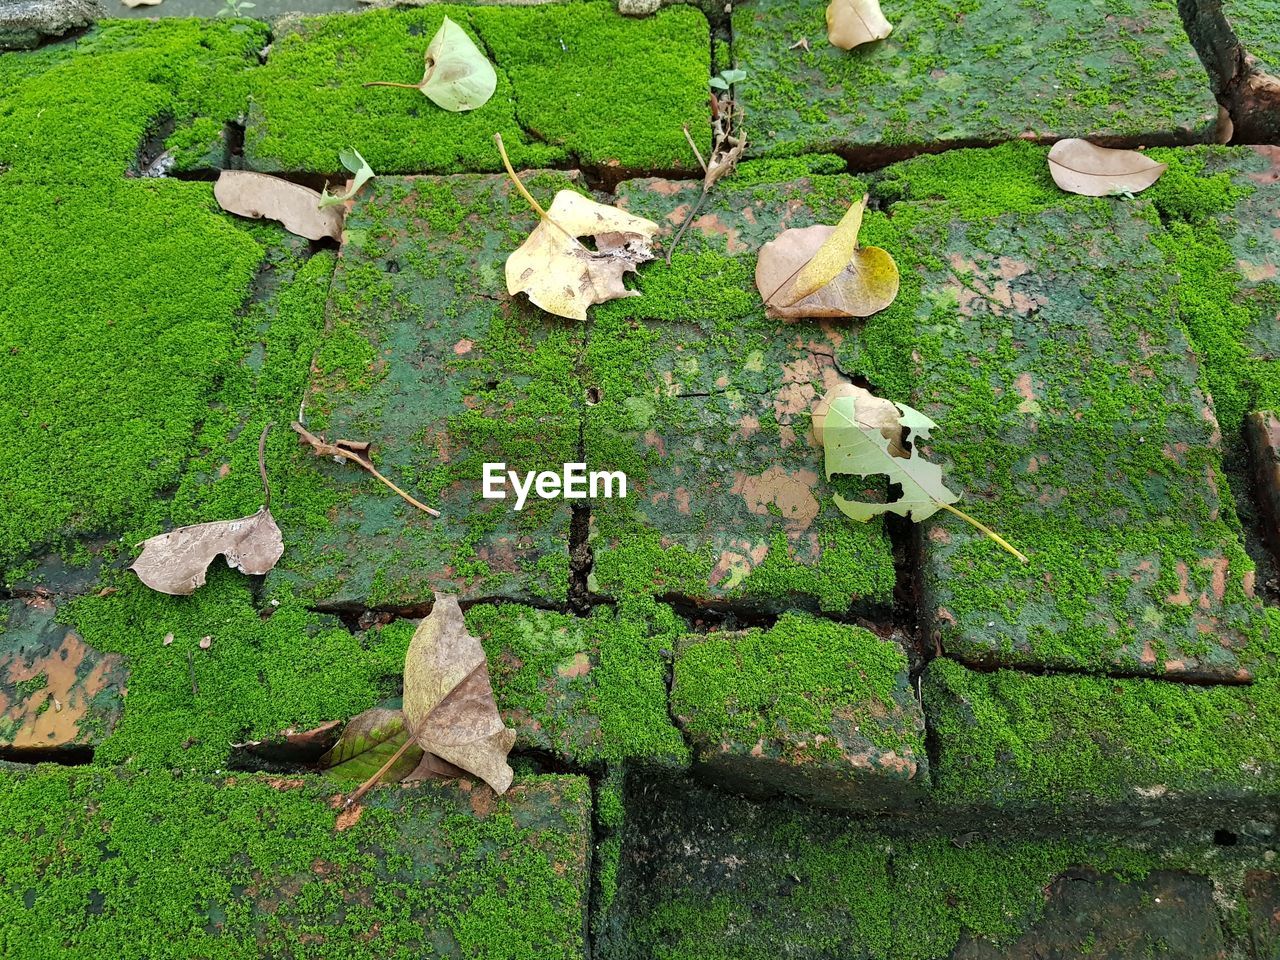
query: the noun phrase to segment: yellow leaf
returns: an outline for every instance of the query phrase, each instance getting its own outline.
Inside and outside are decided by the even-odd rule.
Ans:
[[[859,201],[851,205],[835,229],[800,271],[785,298],[781,300],[781,305],[789,306],[810,295],[836,278],[850,263],[858,247],[858,236],[868,196],[864,195]]]
[[[899,289],[899,272],[893,257],[885,250],[875,247],[859,247],[833,280],[809,295],[791,303],[784,302],[780,295],[838,228],[825,225],[787,230],[762,247],[757,261],[756,284],[765,302],[767,316],[777,318],[836,317],[867,317],[883,309],[893,302]]]

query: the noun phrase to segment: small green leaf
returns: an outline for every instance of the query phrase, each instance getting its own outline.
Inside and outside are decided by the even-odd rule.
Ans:
[[[353,148],[346,148],[339,152],[339,160],[347,170],[354,174],[354,178],[351,188],[344,194],[329,194],[327,185],[323,188],[321,199],[318,205],[320,209],[341,204],[353,198],[368,180],[376,175],[365,159]]]
[[[729,89],[729,83],[725,80],[718,76],[715,76],[710,78],[709,84],[715,89],[725,90]]]
[[[327,775],[336,779],[360,782],[368,780],[404,745],[409,736],[402,710],[382,707],[375,707],[356,716],[347,724],[338,742],[320,760],[320,765]],[[383,777],[384,782],[394,782],[413,772],[422,758],[423,750],[415,744],[410,746]]]
[[[728,84],[733,84],[746,79],[748,73],[744,70],[738,69],[729,69],[722,72],[720,75]]]

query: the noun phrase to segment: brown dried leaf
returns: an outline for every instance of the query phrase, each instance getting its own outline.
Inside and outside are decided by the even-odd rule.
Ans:
[[[222,208],[228,212],[248,218],[276,220],[292,233],[310,240],[317,240],[327,237],[341,241],[344,218],[344,208],[332,206],[320,207],[322,195],[316,191],[280,178],[256,172],[223,170],[214,186],[215,197]]]
[[[437,757],[430,753],[424,753],[421,760],[413,770],[402,778],[405,783],[437,779],[455,779],[467,776],[466,771]]]
[[[893,29],[892,25],[883,15],[878,0],[832,0],[826,11],[829,42],[838,47],[848,50],[867,43],[887,38]]]
[[[651,242],[659,225],[608,205],[600,204],[570,190],[561,190],[528,238],[506,261],[506,280],[509,294],[526,293],[532,302],[547,312],[570,319],[585,320],[588,305],[640,294],[623,286],[623,274],[654,258]],[[597,248],[591,251],[576,238],[591,235]]]
[[[1051,174],[1056,184],[1065,191],[1081,195],[1097,197],[1140,192],[1155,183],[1166,170],[1166,165],[1155,161],[1136,151],[1111,149],[1096,146],[1083,139],[1072,138],[1057,141],[1049,151],[1048,161]]]
[[[148,587],[170,595],[189,595],[205,583],[208,565],[220,554],[225,556],[229,566],[246,574],[259,575],[269,572],[282,556],[284,549],[282,534],[269,509],[265,506],[252,516],[180,527],[144,541],[142,551],[131,568]]]
[[[514,774],[505,760],[515,740],[516,732],[505,727],[495,703],[485,657],[480,641],[468,632],[456,597],[437,595],[431,614],[421,622],[411,641],[405,660],[403,709],[411,735],[424,750],[483,779],[500,795],[510,786]]]
[[[775,318],[837,317],[867,317],[889,306],[898,295],[899,273],[896,263],[888,252],[878,247],[857,247],[848,264],[831,282],[793,303],[786,302],[796,277],[837,231],[837,226],[816,225],[810,227],[787,230],[761,248],[756,267],[756,285],[765,302],[767,316]]]

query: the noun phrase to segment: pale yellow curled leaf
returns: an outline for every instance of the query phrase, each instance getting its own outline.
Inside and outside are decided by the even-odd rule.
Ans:
[[[411,641],[405,659],[403,711],[411,734],[421,749],[484,780],[500,795],[510,786],[514,774],[505,759],[515,741],[516,731],[506,728],[496,707],[483,648],[479,640],[468,632],[456,597],[437,595],[430,615],[420,623]]]
[[[251,575],[263,575],[272,570],[284,552],[282,535],[269,510],[265,506],[252,515],[231,520],[217,521],[181,527],[143,541],[141,553],[131,567],[143,583],[155,590],[172,595],[189,595],[206,582],[207,567],[219,555],[223,555],[230,567]]]
[[[819,446],[823,445],[825,424],[831,404],[842,397],[858,397],[857,409],[860,422],[870,428],[878,428],[888,443],[889,452],[895,457],[906,458],[911,455],[903,443],[903,430],[906,424],[898,407],[891,401],[875,396],[864,389],[848,382],[841,382],[832,387],[816,404],[812,413],[812,427],[815,441]]]
[[[123,6],[131,9],[143,6],[152,6],[159,5],[163,0],[121,0]]]
[[[777,318],[837,317],[867,317],[889,306],[897,296],[900,279],[896,262],[888,252],[878,247],[858,247],[835,278],[814,292],[792,303],[785,302],[785,294],[800,273],[838,228],[825,225],[787,230],[761,248],[756,267],[756,285],[765,302],[767,316]]]
[[[320,207],[322,196],[319,192],[284,179],[256,172],[225,170],[220,173],[214,188],[215,199],[226,212],[253,219],[271,219],[279,222],[292,233],[310,240],[326,238],[341,240],[345,212],[339,207]]]
[[[784,306],[790,306],[819,290],[835,279],[850,263],[858,248],[858,237],[868,197],[864,196],[850,207],[838,225],[799,272],[789,288],[780,292],[779,303]]]
[[[1097,146],[1085,140],[1072,138],[1057,141],[1049,151],[1048,161],[1051,174],[1056,184],[1067,192],[1093,197],[1137,193],[1149,187],[1157,181],[1167,168],[1165,164],[1159,163],[1136,151],[1111,149]]]
[[[837,507],[850,518],[864,522],[879,514],[892,512],[918,522],[930,516],[946,505],[956,502],[960,496],[943,485],[942,468],[919,455],[918,441],[926,438],[936,424],[915,409],[879,398],[862,388],[848,384],[826,406],[822,435],[825,457],[825,473],[828,480],[837,475],[869,476],[883,474],[902,487],[902,497],[890,503],[865,503],[848,500],[838,494],[834,498]],[[904,444],[903,430],[909,434],[910,450]]]
[[[524,292],[534,304],[550,313],[572,319],[585,320],[588,305],[640,294],[624,287],[622,276],[653,258],[652,241],[659,225],[614,207],[600,204],[568,189],[558,192],[549,210],[522,245],[507,258],[505,269],[507,288],[511,296]],[[596,249],[590,250],[576,238],[593,236]]]
[[[831,0],[826,10],[826,16],[829,42],[838,47],[848,50],[867,43],[887,38],[893,29],[892,25],[882,13],[878,0]]]
[[[365,83],[364,86],[386,86],[418,90],[443,109],[453,112],[470,111],[484,105],[491,97],[496,89],[497,79],[495,69],[468,34],[456,23],[446,16],[427,48],[424,60],[424,77],[418,84],[381,81]]]

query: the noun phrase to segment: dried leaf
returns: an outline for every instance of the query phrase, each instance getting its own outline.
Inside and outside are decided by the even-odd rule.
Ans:
[[[494,700],[484,652],[479,640],[468,633],[457,598],[437,594],[431,613],[417,628],[406,655],[404,677],[404,712],[410,732],[422,749],[483,779],[500,795],[509,787],[514,774],[505,760],[516,738],[515,731],[505,727]]]
[[[756,284],[765,302],[767,316],[777,318],[832,317],[867,317],[889,306],[898,295],[899,273],[896,263],[888,252],[878,247],[857,247],[844,267],[832,280],[812,293],[792,302],[788,301],[794,282],[840,228],[824,225],[787,230],[762,247],[757,261]],[[844,239],[836,242],[835,250],[843,249]]]
[[[364,86],[388,86],[419,90],[440,107],[452,112],[470,111],[484,105],[495,91],[497,80],[494,68],[467,33],[447,16],[426,50],[424,77],[418,85],[378,81],[364,84]]]
[[[860,200],[851,205],[835,229],[798,273],[788,290],[783,291],[782,305],[789,306],[814,293],[831,282],[851,263],[858,249],[858,237],[868,196],[864,195]]]
[[[813,411],[814,433],[819,436],[825,452],[825,474],[828,480],[837,475],[871,476],[885,474],[891,484],[899,484],[903,494],[892,503],[865,503],[834,495],[836,506],[852,519],[864,522],[889,511],[919,523],[943,508],[965,520],[1024,563],[1028,559],[988,527],[952,505],[960,496],[943,484],[941,467],[925,459],[919,452],[919,441],[927,438],[937,424],[912,407],[879,398],[857,385],[843,384],[833,389]]]
[[[332,720],[308,730],[300,731],[288,728],[263,739],[232,743],[233,758],[250,757],[270,763],[311,763],[333,747],[339,737],[342,721]]]
[[[319,203],[320,208],[340,205],[354,198],[366,182],[376,175],[365,159],[353,148],[346,148],[339,152],[339,159],[346,169],[354,175],[350,188],[343,194],[329,194],[327,183],[322,191]]]
[[[848,385],[827,404],[822,432],[827,479],[839,475],[867,476],[885,474],[889,480],[902,486],[902,497],[892,503],[870,504],[847,500],[837,494],[834,498],[839,509],[852,519],[866,521],[881,513],[892,512],[918,522],[932,515],[944,505],[957,502],[960,496],[943,485],[941,467],[919,455],[918,440],[926,439],[936,424],[911,408],[876,397],[864,388]],[[905,459],[890,449],[892,443],[901,441],[904,429],[910,429],[912,448]]]
[[[376,707],[359,714],[348,722],[337,743],[320,758],[319,764],[331,777],[358,782],[366,781],[382,768],[386,762],[405,746],[410,737],[402,710]],[[423,756],[422,750],[414,744],[410,744],[380,779],[393,782],[401,779],[415,770]]]
[[[229,566],[251,575],[266,574],[276,565],[284,550],[282,534],[269,509],[265,506],[253,515],[232,520],[217,521],[181,527],[143,541],[141,554],[130,568],[135,571],[144,584],[160,592],[172,595],[189,595],[205,583],[208,565],[220,554],[225,556]]]
[[[659,225],[608,205],[600,204],[570,190],[561,190],[528,238],[506,261],[506,280],[509,294],[526,293],[532,302],[550,314],[585,321],[588,305],[640,294],[636,291],[626,289],[622,281],[623,274],[654,258],[651,242]],[[589,235],[595,239],[595,250],[588,249],[576,238]]]
[[[831,0],[826,10],[829,43],[846,50],[852,49],[863,44],[887,38],[893,29],[892,25],[882,14],[878,0]]]
[[[436,779],[455,779],[467,776],[466,771],[437,757],[430,753],[424,753],[421,760],[415,769],[403,777],[403,782],[408,783]]]
[[[321,194],[311,189],[280,178],[256,172],[223,170],[214,187],[215,197],[222,208],[228,212],[248,218],[276,220],[292,233],[310,240],[317,240],[327,237],[340,241],[344,217],[341,208],[330,207],[320,208]]]
[[[1056,184],[1065,191],[1081,195],[1094,197],[1136,193],[1146,189],[1157,181],[1167,168],[1165,164],[1159,163],[1136,151],[1111,149],[1095,146],[1084,139],[1061,139],[1053,145],[1048,154],[1050,172]]]
[[[120,0],[125,7],[132,9],[143,6],[155,6],[160,4],[163,0]]]

